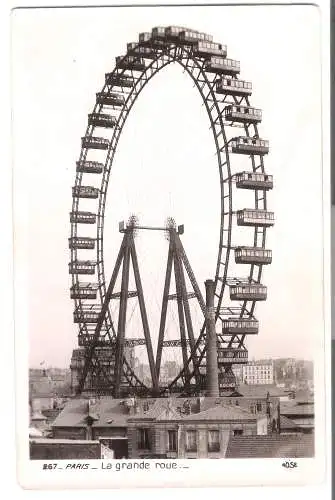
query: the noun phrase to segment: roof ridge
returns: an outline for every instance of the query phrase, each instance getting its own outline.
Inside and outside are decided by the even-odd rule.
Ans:
[[[187,419],[198,418],[202,416],[208,415],[211,413],[216,412],[216,413],[220,411],[221,410],[225,410],[229,412],[234,412],[240,414],[244,414],[245,416],[249,416],[252,418],[256,418],[256,415],[252,413],[245,409],[242,409],[240,406],[224,404],[222,404],[218,405],[212,406],[208,408],[197,413],[193,413],[186,415],[184,415],[180,418],[185,419]]]

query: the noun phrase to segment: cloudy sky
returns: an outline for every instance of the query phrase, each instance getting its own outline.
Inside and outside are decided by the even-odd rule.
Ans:
[[[253,81],[252,105],[264,109],[259,134],[270,141],[270,153],[265,161],[267,171],[274,175],[275,189],[269,194],[269,208],[275,212],[276,225],[269,233],[267,247],[273,249],[273,264],[265,270],[263,282],[268,286],[268,301],[258,305],[256,314],[261,324],[259,336],[248,340],[250,357],[289,356],[312,358],[323,347],[322,284],[322,193],[319,17],[315,7],[207,7],[71,9],[15,11],[12,21],[12,41],[15,257],[21,296],[25,306],[15,312],[20,316],[20,330],[17,335],[29,335],[29,364],[36,367],[43,359],[49,365],[68,366],[72,350],[76,345],[77,330],[72,321],[73,305],[69,297],[68,240],[70,231],[71,189],[75,176],[75,163],[80,153],[80,139],[86,129],[87,115],[94,107],[95,95],[103,86],[105,73],[113,70],[116,55],[124,54],[127,42],[136,41],[139,33],[158,25],[184,25],[213,34],[215,40],[228,45],[228,57],[241,60],[241,78]],[[156,76],[146,88],[135,105],[124,130],[115,159],[107,201],[105,240],[106,275],[110,275],[121,238],[116,224],[135,212],[144,224],[162,225],[168,215],[185,224],[184,245],[200,285],[215,272],[219,222],[219,179],[214,147],[206,114],[196,89],[179,67],[172,65]],[[168,243],[162,235],[142,233],[136,238],[153,339],[155,344]],[[168,323],[173,331],[174,319],[172,314]]]

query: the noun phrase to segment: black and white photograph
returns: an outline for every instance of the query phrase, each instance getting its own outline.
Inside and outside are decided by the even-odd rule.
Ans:
[[[321,21],[317,6],[311,5],[234,5],[226,6],[141,6],[88,8],[18,9],[12,13],[12,96],[15,332],[18,397],[18,445],[24,485],[32,482],[31,466],[43,476],[43,485],[60,480],[41,470],[73,471],[72,482],[89,480],[109,469],[120,473],[102,477],[105,483],[128,481],[129,472],[155,467],[169,485],[174,475],[207,470],[216,475],[217,484],[271,484],[274,463],[280,482],[309,483],[316,473],[315,459],[323,460],[325,449],[325,362],[326,340],[324,289],[324,185],[326,175],[322,159]],[[262,458],[264,467],[262,480],[251,465]],[[247,472],[242,481],[238,470],[249,465]],[[286,468],[298,469],[289,476]]]

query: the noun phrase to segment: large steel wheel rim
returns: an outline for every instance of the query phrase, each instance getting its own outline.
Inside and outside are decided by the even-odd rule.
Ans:
[[[102,94],[117,92],[126,98],[122,109],[112,108],[117,118],[108,147],[100,184],[96,227],[97,269],[99,297],[98,304],[102,305],[106,292],[106,285],[103,254],[104,219],[107,193],[111,171],[119,139],[131,109],[143,89],[156,74],[169,64],[176,62],[190,75],[200,94],[209,118],[215,144],[220,177],[221,211],[219,246],[215,273],[216,311],[216,320],[222,319],[222,302],[229,275],[229,261],[232,248],[231,244],[234,214],[232,208],[234,185],[234,177],[231,172],[230,144],[226,136],[226,130],[228,126],[223,117],[223,110],[229,104],[250,105],[248,96],[237,97],[227,94],[220,96],[216,94],[215,87],[219,76],[208,74],[204,68],[205,58],[193,56],[193,47],[178,45],[171,41],[153,49],[155,53],[155,59],[150,60],[143,71],[139,73],[128,69],[121,69],[117,64],[100,92]],[[240,305],[239,318],[253,317],[256,301],[245,300]],[[262,273],[262,265],[251,264],[248,275],[248,280],[260,284]],[[255,190],[255,209],[267,210],[266,191]],[[261,232],[255,226],[253,242],[253,246],[265,249],[266,228]],[[115,338],[115,331],[110,311],[109,310],[105,322],[107,342]],[[131,89],[108,84],[114,78],[133,78],[133,85]],[[145,387],[126,363],[127,369],[125,373],[130,385]],[[259,163],[252,154],[250,159],[253,172],[264,172],[263,156],[259,154]],[[257,125],[253,123],[244,125],[245,137],[259,138]],[[206,350],[200,344],[204,334],[203,326],[196,345],[197,356],[202,359]],[[89,337],[90,333],[86,321],[79,324],[81,335]],[[83,310],[87,302],[80,298],[75,298],[75,310]],[[72,213],[79,212],[80,197],[73,196]],[[171,390],[179,380],[185,381],[185,367],[170,385]],[[78,222],[71,222],[71,239],[78,236]],[[88,124],[85,137],[95,137],[94,132],[97,126]],[[91,114],[103,114],[104,105],[97,102]],[[79,162],[86,162],[89,147],[82,147]],[[84,174],[77,171],[75,188],[81,188]],[[71,248],[71,262],[78,261],[78,248]],[[135,49],[127,53],[121,61],[141,47],[148,47],[148,43],[138,43]],[[72,273],[72,286],[78,286],[80,282],[78,274]],[[193,352],[189,359],[189,363],[193,362]]]

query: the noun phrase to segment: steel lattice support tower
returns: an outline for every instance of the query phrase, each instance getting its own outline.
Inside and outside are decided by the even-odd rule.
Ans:
[[[137,297],[140,309],[143,332],[152,381],[153,394],[158,392],[158,382],[150,333],[146,309],[136,250],[134,240],[134,230],[133,226],[128,226],[124,231],[124,235],[109,285],[96,327],[94,336],[86,350],[85,363],[77,389],[77,393],[81,393],[84,389],[86,379],[89,373],[95,380],[96,391],[102,387],[106,387],[106,380],[108,389],[115,397],[119,397],[122,383],[122,379],[127,373],[127,365],[125,362],[124,351],[126,343],[126,322],[128,299],[131,297]],[[110,353],[111,361],[111,373],[108,374],[102,369],[101,362],[96,354],[101,328],[105,320],[109,307],[110,301],[114,298],[119,299],[119,309],[117,330],[113,337],[110,338],[109,344],[112,349]],[[135,281],[136,291],[129,291],[129,275],[132,264]],[[121,288],[120,292],[114,293],[115,285],[121,269],[122,265],[121,280]],[[135,387],[142,389],[141,384],[136,383]],[[128,388],[133,386],[128,380]],[[132,343],[136,344],[136,339],[133,339]],[[99,376],[97,370],[100,370],[100,378]],[[101,381],[101,374],[103,378]]]
[[[196,343],[193,324],[190,310],[189,299],[196,298],[203,314],[205,313],[205,305],[204,300],[192,269],[188,260],[179,235],[183,232],[183,226],[179,226],[178,231],[174,227],[168,229],[169,237],[169,246],[162,303],[156,360],[156,370],[159,378],[161,366],[162,353],[164,347],[180,347],[182,353],[183,365],[186,369],[188,380],[185,386],[185,390],[189,390],[190,376],[189,358],[191,357],[193,369],[199,376],[198,364],[195,347]],[[177,300],[179,328],[179,339],[171,340],[164,340],[168,305],[171,300]],[[176,293],[172,295],[170,289],[171,285],[172,269],[174,274]],[[193,290],[190,292],[186,291],[185,270],[190,282]],[[197,381],[199,384],[199,377]]]

